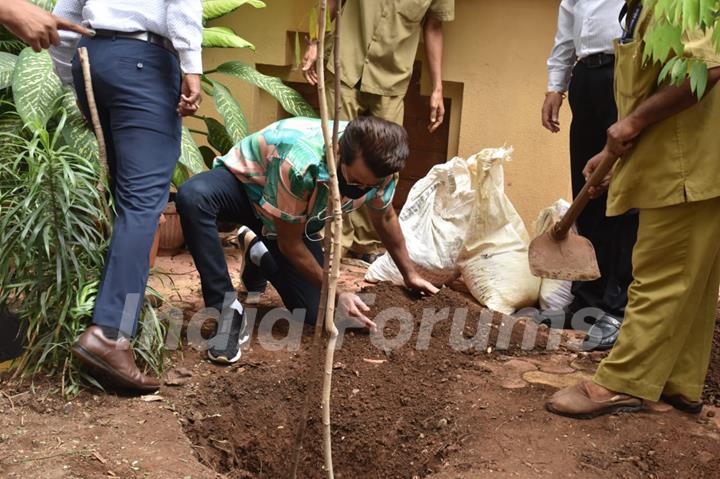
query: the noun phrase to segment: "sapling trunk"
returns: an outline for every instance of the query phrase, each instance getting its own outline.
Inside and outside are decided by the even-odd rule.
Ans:
[[[340,6],[336,10],[334,57],[335,65],[335,105],[333,133],[331,138],[328,123],[328,106],[325,91],[325,70],[324,59],[327,18],[327,0],[320,0],[318,59],[317,63],[318,89],[322,129],[325,142],[326,162],[330,178],[331,200],[329,207],[331,222],[331,232],[330,251],[325,251],[330,260],[325,266],[325,275],[327,279],[326,290],[324,294],[326,302],[320,306],[325,308],[325,329],[329,335],[326,351],[322,397],[323,427],[323,446],[326,474],[329,479],[334,479],[332,455],[330,408],[333,363],[335,347],[338,335],[338,331],[334,323],[336,295],[341,256],[342,214],[341,200],[337,178],[338,126],[340,107],[339,97],[340,87],[339,83],[341,75],[339,58],[340,44]]]
[[[318,76],[318,93],[322,128],[326,151],[326,162],[330,178],[330,202],[328,206],[328,220],[325,226],[324,248],[325,252],[322,287],[318,313],[315,326],[309,369],[320,363],[323,325],[329,334],[325,361],[322,399],[323,445],[324,461],[327,477],[333,478],[332,450],[330,412],[330,397],[334,351],[338,333],[333,321],[341,252],[342,218],[341,201],[336,172],[337,168],[336,153],[338,149],[339,118],[341,105],[339,96],[340,92],[339,35],[339,27],[340,5],[336,11],[335,34],[335,107],[332,137],[330,136],[328,124],[329,116],[325,85],[325,68],[324,64],[325,34],[327,27],[327,0],[320,0],[319,11],[317,72]],[[312,371],[308,371],[308,380],[299,425],[295,436],[292,467],[290,477],[296,479],[303,448],[303,441],[309,412],[316,383]]]

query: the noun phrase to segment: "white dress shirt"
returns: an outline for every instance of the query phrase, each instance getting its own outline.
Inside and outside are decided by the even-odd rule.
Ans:
[[[202,0],[57,0],[53,14],[94,29],[102,29],[126,32],[147,31],[168,38],[178,52],[182,71],[188,74],[202,74],[202,62],[201,49],[203,29],[202,20]],[[61,44],[50,49],[56,71],[65,85],[72,83],[71,65],[80,37],[77,33],[60,31]]]
[[[554,91],[563,92],[567,90],[574,65],[577,60],[598,53],[614,53],[613,40],[622,36],[622,28],[619,21],[619,15],[625,2],[624,0],[562,0],[559,13],[557,32],[553,49],[547,62],[548,72],[548,91]]]

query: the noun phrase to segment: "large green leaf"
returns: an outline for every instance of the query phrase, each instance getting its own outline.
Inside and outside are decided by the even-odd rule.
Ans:
[[[245,4],[248,4],[256,8],[263,8],[267,5],[263,1],[257,0],[203,0],[203,21],[207,22],[208,21],[225,15],[235,10]]]
[[[259,72],[254,68],[244,63],[237,61],[231,61],[218,66],[217,71],[232,76],[239,78],[252,84],[264,90],[277,99],[283,108],[289,113],[295,116],[317,117],[318,116],[314,109],[310,106],[298,92],[284,84],[280,79],[263,74]]]
[[[78,154],[83,157],[99,161],[99,156],[97,139],[87,123],[84,116],[79,109],[76,103],[75,96],[71,91],[67,91],[62,99],[62,105],[67,113],[67,121],[62,131],[63,137],[68,145]]]
[[[203,157],[189,130],[185,127],[183,127],[182,132],[181,155],[179,159],[179,163],[186,167],[191,174],[196,174],[206,170]]]
[[[30,2],[46,10],[51,12],[53,10],[56,3],[56,0],[30,0]]]
[[[225,127],[233,142],[236,143],[243,139],[248,133],[248,127],[246,118],[240,106],[230,92],[227,87],[217,81],[211,80],[213,85],[213,96],[217,110],[223,117]]]
[[[204,120],[208,130],[208,142],[223,155],[230,151],[234,145],[233,141],[225,127],[219,122],[213,118],[205,117]]]
[[[17,56],[9,53],[0,52],[0,89],[4,89],[11,85],[12,79],[13,74],[17,60]]]
[[[225,27],[208,27],[203,29],[203,35],[202,46],[205,48],[248,48],[254,51],[255,47],[253,44],[236,35],[232,29]]]
[[[5,28],[0,26],[0,51],[3,52],[15,54],[19,54],[27,45],[16,37]]]
[[[214,161],[217,156],[216,152],[211,148],[205,145],[199,146],[199,148],[205,162],[205,165],[209,168],[213,168]]]
[[[33,52],[31,48],[26,48],[20,53],[12,79],[12,87],[16,109],[25,123],[38,122],[44,125],[52,113],[54,103],[62,93],[61,83],[52,70],[52,62],[49,55],[46,51],[38,53]]]

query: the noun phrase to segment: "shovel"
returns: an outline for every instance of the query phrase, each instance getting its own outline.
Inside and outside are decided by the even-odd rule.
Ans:
[[[616,156],[605,149],[594,158],[601,157],[601,162],[589,179],[564,216],[543,234],[534,239],[529,245],[529,263],[532,274],[538,277],[552,279],[578,281],[590,281],[601,277],[594,248],[590,241],[586,238],[577,234],[572,227],[578,217],[591,199],[589,192],[591,187],[599,186],[610,171],[617,160]]]

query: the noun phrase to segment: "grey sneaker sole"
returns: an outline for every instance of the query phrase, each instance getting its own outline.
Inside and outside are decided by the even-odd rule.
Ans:
[[[242,348],[248,341],[249,343],[250,335],[245,331],[243,331],[239,338],[238,345],[238,350],[235,356],[229,358],[225,355],[214,355],[210,349],[207,350],[207,354],[209,359],[214,362],[219,364],[223,364],[227,365],[232,364],[240,360],[242,356]]]

